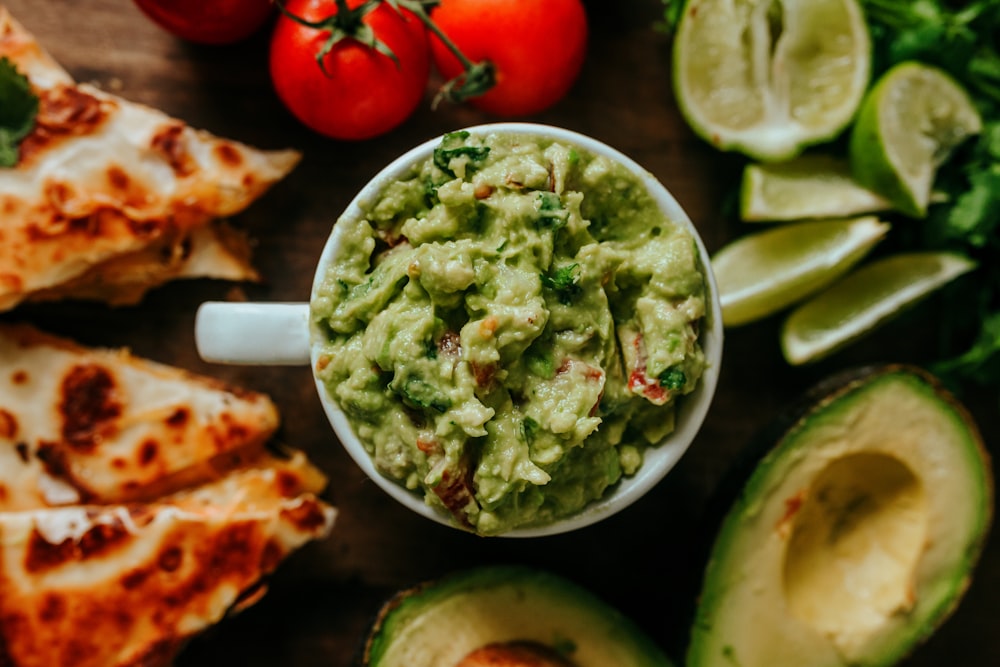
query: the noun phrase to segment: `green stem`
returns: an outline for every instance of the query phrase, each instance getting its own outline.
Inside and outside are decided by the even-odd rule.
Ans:
[[[397,0],[397,4],[411,11],[446,47],[458,60],[463,68],[463,72],[444,84],[432,102],[432,108],[436,108],[442,98],[455,103],[460,103],[470,98],[483,95],[496,84],[495,67],[488,59],[477,63],[468,58],[447,35],[439,28],[426,11],[425,4],[433,6],[438,3],[434,0]]]
[[[466,72],[476,65],[467,57],[461,51],[454,43],[434,22],[426,12],[421,2],[403,2],[399,3],[412,11],[425,26],[429,30],[435,34],[461,63]]]
[[[285,6],[285,0],[274,0],[275,4],[283,15],[301,25],[330,33],[329,37],[316,55],[316,59],[322,71],[329,76],[324,63],[325,57],[340,40],[347,38],[354,39],[391,58],[400,66],[396,55],[375,36],[374,32],[362,21],[366,15],[386,1],[398,13],[401,7],[410,11],[440,40],[459,61],[463,68],[463,72],[443,85],[432,104],[435,109],[441,99],[458,102],[484,94],[496,84],[495,67],[490,61],[472,62],[434,22],[424,7],[437,5],[436,0],[368,0],[351,10],[346,0],[335,0],[336,12],[323,19],[311,21],[289,12]]]

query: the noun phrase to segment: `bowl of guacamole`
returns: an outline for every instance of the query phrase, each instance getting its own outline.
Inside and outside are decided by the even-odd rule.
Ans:
[[[390,495],[428,518],[481,535],[532,536],[558,533],[588,525],[626,507],[660,481],[694,440],[713,398],[722,352],[722,325],[716,289],[704,246],[692,222],[662,184],[626,156],[598,141],[564,129],[529,123],[500,123],[469,128],[429,140],[389,164],[358,195],[336,222],[319,264],[310,301],[311,359],[317,386],[334,429],[354,460]]]

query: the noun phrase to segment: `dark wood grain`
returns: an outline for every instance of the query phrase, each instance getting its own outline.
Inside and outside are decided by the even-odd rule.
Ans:
[[[777,321],[769,320],[727,332],[725,359],[717,398],[699,437],[674,471],[643,500],[601,524],[562,536],[530,540],[477,538],[412,515],[363,477],[336,441],[323,415],[307,368],[242,368],[207,365],[197,357],[193,339],[194,312],[201,301],[239,294],[251,300],[306,300],[314,266],[335,218],[366,180],[405,149],[442,132],[497,119],[467,108],[430,109],[431,83],[427,101],[405,125],[385,137],[357,144],[328,141],[297,125],[273,95],[267,73],[267,31],[232,47],[199,47],[177,41],[149,22],[128,0],[6,0],[11,11],[75,77],[160,109],[202,128],[261,147],[302,149],[304,161],[289,177],[236,219],[257,238],[255,263],[267,279],[257,286],[194,280],[157,289],[140,306],[118,309],[70,303],[20,309],[6,317],[26,320],[90,344],[128,346],[136,353],[270,393],[283,413],[282,441],[306,450],[331,478],[329,496],[341,512],[332,536],[295,554],[274,576],[269,594],[257,605],[194,639],[178,660],[181,667],[224,664],[346,667],[378,605],[395,589],[460,568],[495,562],[518,562],[550,568],[591,588],[630,615],[680,662],[707,550],[720,518],[719,497],[732,492],[726,477],[756,430],[814,383],[842,367],[875,361],[921,361],[932,346],[937,303],[933,300],[852,348],[814,367],[792,369],[783,362],[777,343]],[[581,131],[620,149],[655,174],[687,209],[712,252],[739,232],[738,224],[725,207],[739,174],[739,160],[715,152],[693,136],[678,114],[671,90],[668,40],[654,30],[659,0],[605,2],[588,2],[592,32],[587,60],[577,85],[557,107],[530,119]],[[955,615],[904,664],[911,666],[1000,666],[1000,545],[995,535],[990,539],[970,590]],[[1000,437],[997,395],[965,396],[990,445]]]

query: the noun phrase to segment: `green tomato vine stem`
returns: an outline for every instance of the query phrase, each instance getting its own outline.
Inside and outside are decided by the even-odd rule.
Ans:
[[[402,9],[406,9],[415,15],[433,35],[437,37],[459,61],[463,68],[463,72],[443,85],[432,102],[432,108],[436,108],[443,99],[457,104],[471,98],[483,95],[496,84],[495,66],[488,60],[474,62],[468,58],[434,21],[427,12],[428,7],[432,8],[438,4],[438,0],[367,0],[353,9],[349,8],[346,0],[334,0],[336,12],[320,20],[312,21],[303,18],[287,10],[284,0],[274,0],[276,6],[283,15],[305,27],[327,32],[329,36],[315,57],[319,66],[326,76],[332,76],[325,67],[324,60],[338,42],[345,39],[353,39],[391,58],[399,68],[400,63],[397,57],[385,43],[378,39],[374,32],[363,20],[366,15],[384,3],[402,16]]]

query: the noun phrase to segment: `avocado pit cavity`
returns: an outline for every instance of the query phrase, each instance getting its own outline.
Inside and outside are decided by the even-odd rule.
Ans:
[[[892,364],[851,369],[818,383],[793,410],[779,416],[761,435],[763,444],[775,443],[758,463],[726,515],[710,555],[687,655],[686,667],[893,667],[931,634],[956,607],[967,587],[990,524],[993,502],[992,467],[979,430],[966,409],[934,376],[918,366]]]
[[[903,461],[882,453],[857,453],[831,461],[817,476],[794,517],[785,555],[783,574],[785,595],[790,613],[828,638],[842,654],[851,655],[851,645],[857,645],[894,615],[907,613],[915,603],[915,571],[927,541],[928,525],[924,485]]]

